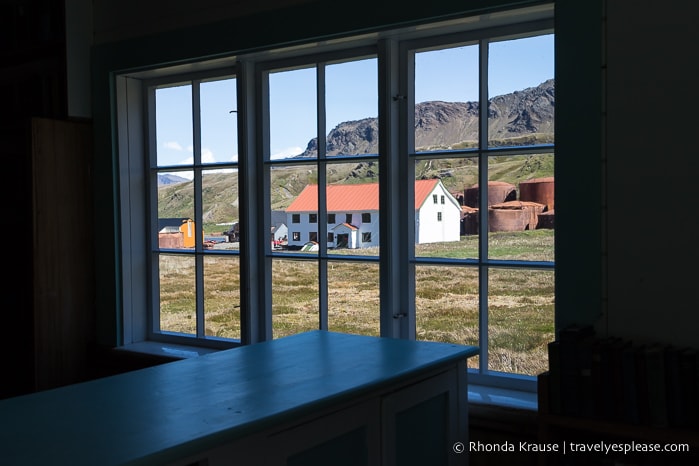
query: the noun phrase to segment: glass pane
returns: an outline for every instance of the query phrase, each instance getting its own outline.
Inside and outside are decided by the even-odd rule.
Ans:
[[[192,101],[192,86],[188,84],[171,87],[156,89],[155,93],[156,131],[156,160],[158,166],[183,165],[193,165],[193,138]]]
[[[370,255],[379,256],[380,231],[378,161],[365,161],[360,163],[328,164],[326,170],[328,183],[326,187],[328,250],[334,254]]]
[[[203,163],[229,162],[238,160],[236,83],[236,79],[224,79],[215,81],[203,82],[200,86],[201,128],[201,159]]]
[[[204,249],[230,249],[237,248],[239,238],[237,233],[239,229],[239,207],[238,172],[231,169],[224,170],[207,170],[203,172],[202,181],[202,206],[204,241]]]
[[[164,173],[158,173],[159,182],[158,191],[158,245],[160,249],[172,249],[195,248],[194,195],[192,180],[193,172],[178,172],[168,174]],[[178,178],[173,180],[172,175]]]
[[[326,66],[326,102],[327,156],[341,155],[378,154],[378,94],[377,59],[367,59]]]
[[[478,107],[478,76],[478,47],[474,45],[419,52],[415,54],[415,151],[427,151],[472,148],[477,146],[479,128]]]
[[[158,261],[160,300],[160,330],[166,332],[175,332],[196,335],[196,295],[195,272],[195,258],[190,255],[175,255],[161,254]]]
[[[240,339],[240,287],[239,258],[235,256],[217,256],[209,255],[204,258],[204,300],[205,336],[235,339]]]
[[[476,158],[416,160],[415,169],[415,257],[478,258],[478,209],[465,204],[465,188],[478,180],[478,162]]]
[[[489,105],[488,138],[490,146],[517,146],[544,143],[553,143],[554,127],[554,43],[553,34],[533,37],[510,40],[491,43],[489,47]]]
[[[552,153],[531,155],[493,157],[489,158],[489,174],[492,180],[487,185],[488,198],[489,258],[496,259],[544,261],[554,261],[554,182],[553,173],[554,157]],[[478,186],[468,188],[469,197],[479,197]]]
[[[272,262],[272,314],[273,337],[278,338],[289,335],[319,329],[319,307],[318,262],[313,260],[302,260],[276,259]]]
[[[328,326],[330,331],[377,336],[380,334],[379,264],[363,262],[340,262],[330,261],[327,266],[328,280]]]
[[[440,266],[416,266],[415,275],[416,285],[416,335],[418,340],[434,341],[479,346],[478,272],[475,268]],[[478,367],[478,357],[470,358],[468,362],[469,367]]]
[[[530,375],[534,376],[548,369],[548,357],[547,344],[555,339],[554,330],[554,271],[510,269],[490,269],[489,274],[489,318],[488,322],[489,334],[489,370]]]
[[[269,77],[270,135],[270,158],[274,160],[294,157],[299,155],[316,157],[305,152],[309,145],[317,139],[317,121],[316,72],[315,68],[308,68],[296,70],[270,73]]]
[[[316,167],[307,165],[296,166],[273,166],[270,171],[270,200],[272,209],[270,223],[274,230],[271,235],[272,246],[277,250],[303,251],[312,254],[318,254],[318,223],[317,219],[318,207],[317,185],[318,181]]]

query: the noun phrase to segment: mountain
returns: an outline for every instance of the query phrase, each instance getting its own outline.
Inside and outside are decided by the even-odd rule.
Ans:
[[[181,177],[176,175],[170,174],[158,174],[158,186],[163,186],[181,183],[186,182],[191,180]]]
[[[555,88],[553,79],[549,79],[538,86],[495,97],[489,101],[489,136],[495,146],[507,141],[510,146],[513,140],[519,140],[521,144],[530,144],[529,139],[523,136],[536,134],[552,140],[554,129]],[[479,102],[453,102],[431,101],[416,104],[415,125],[415,143],[418,150],[454,149],[474,146],[477,144],[479,124]],[[376,118],[368,118],[360,120],[343,122],[330,131],[327,138],[327,155],[337,155],[374,154],[378,152],[378,122]],[[317,138],[313,138],[299,157],[317,157]]]
[[[554,131],[554,80],[548,80],[538,86],[495,97],[489,101],[489,125],[490,145],[528,145],[538,143],[552,143]],[[476,147],[478,136],[478,102],[451,102],[431,101],[417,104],[415,120],[416,145],[418,150],[451,149]],[[202,214],[205,223],[210,224],[236,221],[238,217],[238,177],[223,173],[213,173],[205,176],[203,189],[205,196]],[[328,155],[373,154],[378,153],[378,123],[376,118],[366,118],[361,120],[342,122],[330,131],[327,138]],[[490,180],[515,183],[520,179],[553,175],[553,157],[548,154],[495,158],[489,166]],[[477,183],[477,162],[469,158],[454,160],[422,160],[415,169],[418,178],[441,178],[448,190],[456,192]],[[271,206],[273,210],[284,210],[307,184],[317,182],[317,175],[306,164],[292,167],[272,168],[270,186]],[[172,175],[163,175],[159,178],[158,207],[160,217],[188,217],[194,213],[192,181]],[[328,165],[327,183],[351,183],[376,182],[378,178],[378,163],[373,161],[362,161]],[[317,153],[317,139],[312,139],[299,157],[315,157]]]

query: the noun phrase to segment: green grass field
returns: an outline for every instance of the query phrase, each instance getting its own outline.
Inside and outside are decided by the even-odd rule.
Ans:
[[[489,370],[535,375],[548,368],[547,343],[554,339],[554,271],[510,269],[489,269],[488,288]],[[415,289],[417,339],[479,345],[478,324],[478,271],[473,267],[438,265],[417,265]],[[371,335],[379,335],[379,267],[377,263],[362,263],[342,260],[342,253],[379,255],[377,249],[336,251],[337,260],[328,262],[328,321],[330,330]],[[318,262],[314,260],[279,259],[273,259],[272,274],[273,331],[274,338],[318,328],[319,317]],[[236,339],[240,337],[240,286],[237,257],[210,256],[204,259],[204,302],[206,335]],[[161,329],[165,331],[196,333],[194,258],[162,254],[160,265]],[[533,231],[490,233],[489,238],[490,258],[553,261],[553,230],[534,230]],[[478,236],[467,236],[458,242],[416,245],[416,257],[476,258]],[[479,364],[478,357],[470,360],[472,366]]]

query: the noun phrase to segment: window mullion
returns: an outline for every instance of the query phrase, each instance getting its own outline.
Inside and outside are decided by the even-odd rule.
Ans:
[[[263,81],[263,73],[256,73],[253,64],[246,61],[239,61],[237,73],[237,92],[239,172],[240,254],[241,322],[241,344],[250,344],[272,339],[271,318],[271,257],[266,256],[264,243],[268,242],[269,220],[267,215],[259,215],[259,212],[267,212],[270,204],[264,191],[269,192],[269,172],[264,163],[262,155],[270,153],[264,135],[269,121],[264,119],[268,105],[268,88]]]
[[[201,117],[200,80],[192,80],[192,89],[193,160],[194,218],[195,242],[195,287],[196,291],[195,296],[196,334],[197,338],[205,338],[204,299],[204,291],[203,258],[202,254],[203,246],[203,237],[202,233],[203,229],[202,198],[202,179],[203,173],[201,169]]]
[[[414,233],[410,223],[414,213],[410,213],[413,185],[409,182],[411,174],[407,157],[410,144],[407,129],[411,120],[408,114],[411,107],[407,98],[409,82],[401,79],[411,74],[406,71],[411,66],[405,58],[409,52],[404,50],[399,51],[398,42],[389,39],[380,41],[378,49],[379,83],[379,182],[381,226],[379,234],[381,247],[380,260],[380,277],[381,335],[385,337],[415,339],[414,287],[414,272],[411,257],[414,253],[410,241]]]
[[[479,363],[479,370],[482,374],[488,369],[488,270],[487,266],[488,250],[488,234],[489,230],[488,221],[488,158],[486,149],[488,144],[488,40],[480,40],[479,45],[479,152],[478,158],[479,162],[479,262],[479,284],[478,291],[479,297],[478,301],[479,313],[479,344],[480,348]]]
[[[317,95],[316,101],[317,109],[317,132],[318,148],[317,171],[318,194],[317,237],[319,248],[318,274],[319,300],[319,329],[328,330],[328,284],[327,261],[327,203],[326,188],[327,184],[326,157],[326,109],[325,102],[326,98],[325,63],[319,63],[316,68],[317,73],[316,77]]]

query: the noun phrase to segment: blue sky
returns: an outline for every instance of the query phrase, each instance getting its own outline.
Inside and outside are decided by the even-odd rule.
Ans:
[[[277,158],[298,154],[303,151],[310,140],[316,136],[315,69],[304,69],[271,74],[270,79],[270,134],[271,156]],[[464,102],[477,100],[478,86],[478,53],[475,45],[420,53],[416,54],[415,97],[416,102],[436,100]],[[489,50],[489,93],[491,97],[535,86],[554,76],[553,35],[492,43]],[[326,127],[328,132],[341,122],[377,116],[377,98],[376,59],[368,59],[354,62],[330,65],[326,68]],[[237,159],[236,114],[230,112],[236,108],[235,80],[229,80],[203,83],[201,92],[202,118],[202,157],[204,162],[225,162]],[[156,124],[159,165],[192,164],[191,89],[183,86],[158,90]]]

